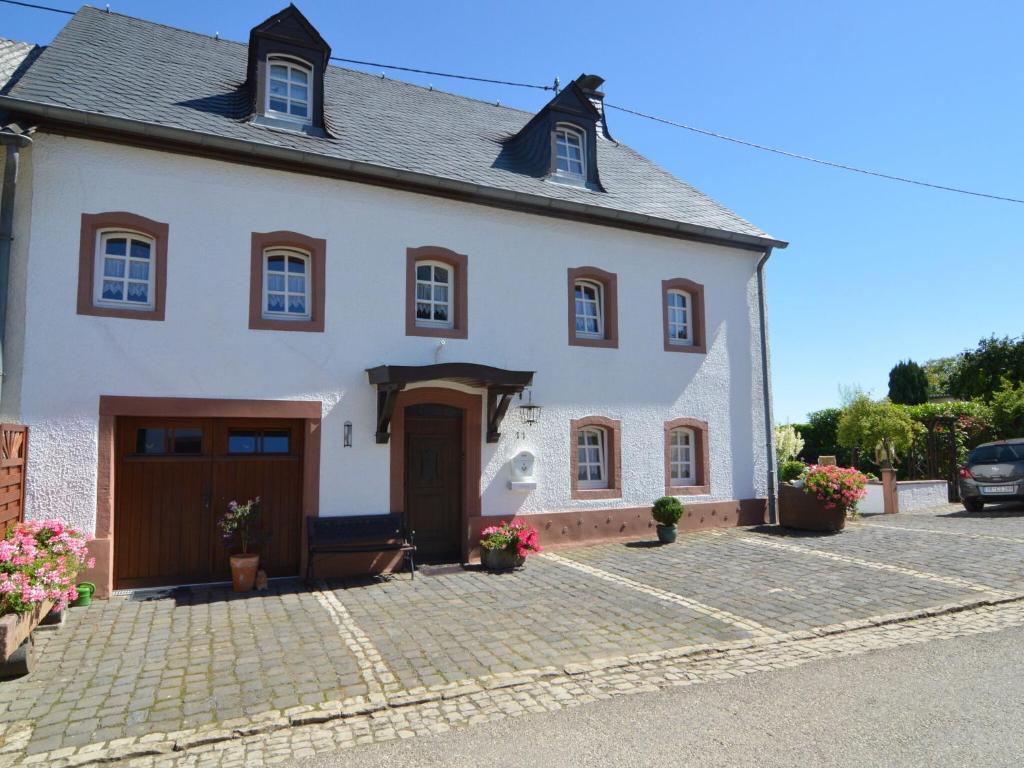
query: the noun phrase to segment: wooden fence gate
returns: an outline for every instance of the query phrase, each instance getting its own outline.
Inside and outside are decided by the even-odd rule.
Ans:
[[[24,498],[28,444],[28,426],[12,424],[0,424],[0,537],[6,536],[7,531],[23,520],[24,508]]]

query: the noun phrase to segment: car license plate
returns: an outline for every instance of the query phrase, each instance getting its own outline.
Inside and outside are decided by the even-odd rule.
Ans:
[[[1011,485],[1002,485],[998,486],[981,486],[980,489],[982,493],[987,495],[1006,494],[1012,494],[1016,492],[1016,487]]]

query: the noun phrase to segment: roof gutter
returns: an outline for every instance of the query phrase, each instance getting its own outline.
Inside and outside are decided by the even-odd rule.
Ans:
[[[0,189],[0,383],[2,383],[5,372],[4,367],[4,356],[6,329],[6,315],[8,303],[9,277],[12,246],[14,235],[13,227],[16,189],[21,149],[31,144],[31,139],[25,135],[0,130],[0,146],[4,147],[5,161],[2,185]]]
[[[218,151],[230,156],[219,159],[286,165],[297,171],[332,176],[469,200],[473,202],[589,221],[627,228],[640,229],[666,235],[759,251],[776,247],[785,248],[786,242],[614,209],[500,189],[468,182],[323,155],[305,151],[240,139],[228,138],[160,124],[123,118],[19,99],[9,96],[0,96],[0,105],[16,113],[49,119],[58,123],[52,127],[71,126],[109,131],[122,137],[177,145],[180,149],[199,148],[210,154]]]
[[[774,444],[774,433],[771,392],[768,338],[766,322],[766,299],[764,273],[764,268],[772,253],[772,247],[767,247],[758,262],[756,270],[758,295],[759,330],[761,361],[763,413],[765,432],[764,436],[766,451],[768,505],[767,514],[769,524],[776,524],[778,520],[776,475]]]

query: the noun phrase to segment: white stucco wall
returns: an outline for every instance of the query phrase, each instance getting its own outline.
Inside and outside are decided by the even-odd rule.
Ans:
[[[92,530],[95,515],[98,403],[100,395],[307,399],[323,401],[320,507],[324,516],[388,511],[389,448],[374,442],[375,392],[363,370],[382,363],[470,362],[536,371],[533,399],[544,406],[539,424],[525,427],[512,407],[498,444],[483,446],[481,486],[484,515],[647,505],[664,491],[662,424],[667,419],[686,415],[709,422],[712,495],[683,500],[740,499],[765,495],[765,456],[756,304],[755,253],[512,212],[357,184],[42,134],[31,151],[31,216],[22,213],[24,251],[14,287],[25,295],[26,317],[14,330],[21,369],[8,378],[1,407],[6,417],[32,426],[29,516],[58,516]],[[80,215],[121,209],[170,224],[165,321],[153,323],[76,314]],[[283,229],[327,239],[326,331],[322,334],[249,330],[248,326],[250,234]],[[446,342],[404,335],[406,247],[437,244],[469,255],[469,339]],[[570,501],[569,420],[595,414],[622,420],[622,500]],[[595,265],[618,274],[619,349],[599,349],[567,346],[566,268]],[[661,280],[684,276],[705,285],[708,354],[667,353],[663,349]],[[508,460],[525,447],[538,455],[538,485],[530,494],[507,490]],[[354,447],[342,448],[342,424],[354,424]]]

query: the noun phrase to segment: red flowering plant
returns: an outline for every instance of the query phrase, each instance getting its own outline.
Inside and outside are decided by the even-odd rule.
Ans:
[[[857,502],[865,496],[867,492],[865,487],[867,480],[866,476],[856,469],[829,465],[810,465],[804,475],[804,492],[815,496],[819,501],[823,501],[825,509],[834,509],[838,507],[851,514],[855,514]]]
[[[0,542],[0,614],[29,612],[46,601],[53,601],[55,610],[63,610],[70,601],[77,598],[76,580],[81,569],[95,567],[95,558],[88,558],[87,547],[88,537],[83,531],[68,526],[57,520],[26,521],[12,528]]]
[[[480,544],[484,549],[513,551],[519,556],[525,558],[529,553],[541,551],[538,541],[538,535],[536,529],[520,520],[514,520],[510,522],[501,521],[500,525],[490,526],[482,530]]]

